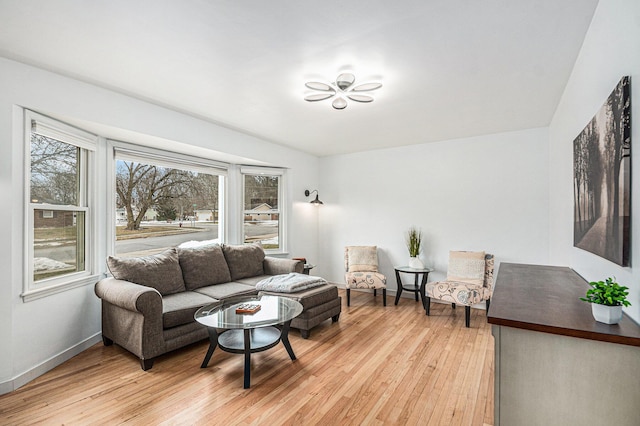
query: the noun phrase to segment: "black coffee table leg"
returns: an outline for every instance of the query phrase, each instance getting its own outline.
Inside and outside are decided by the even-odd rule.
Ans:
[[[415,274],[414,286],[415,290],[414,294],[415,296],[415,300],[416,302],[419,301],[419,290],[418,283],[419,275],[421,274]]]
[[[403,289],[403,286],[399,271],[396,270],[395,272],[397,284],[397,289],[395,301],[395,305],[398,305]]]
[[[290,328],[290,325],[291,321],[286,321],[283,325],[281,332],[281,340],[291,359],[292,360],[296,360],[296,357],[290,344],[288,336]]]
[[[209,347],[202,364],[201,363],[201,368],[206,368],[214,351],[218,344],[218,335],[215,329],[216,328],[208,328],[209,335],[210,339],[210,343]]]
[[[428,276],[428,272],[424,274],[421,282],[419,291],[423,306],[423,307],[426,311],[427,307],[426,294],[426,289],[425,289],[427,281],[428,281]]]
[[[250,388],[250,358],[251,352],[250,329],[244,329],[244,359],[245,357],[244,364],[244,389]]]

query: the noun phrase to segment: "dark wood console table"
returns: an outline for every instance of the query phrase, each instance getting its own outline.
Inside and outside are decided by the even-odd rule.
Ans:
[[[495,342],[495,424],[512,425],[543,424],[547,425],[594,424],[640,425],[640,414],[637,409],[640,402],[640,326],[625,315],[619,325],[609,325],[596,322],[593,318],[590,305],[579,300],[588,290],[588,283],[570,268],[560,267],[501,263],[488,316]]]

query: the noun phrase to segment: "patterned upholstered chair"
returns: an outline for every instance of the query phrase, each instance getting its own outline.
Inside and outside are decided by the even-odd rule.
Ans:
[[[485,300],[488,313],[493,287],[494,255],[483,252],[472,252],[450,251],[447,277],[446,281],[431,282],[426,284],[425,289],[426,300],[425,301],[426,315],[430,315],[430,298],[451,302],[453,309],[458,304],[465,306],[465,326],[470,327],[470,306]]]
[[[347,306],[350,306],[350,290],[353,288],[360,288],[373,289],[374,297],[377,295],[377,290],[382,288],[383,300],[383,305],[386,306],[386,277],[382,274],[378,272],[378,258],[376,246],[347,246],[345,249],[345,267],[346,271],[345,275],[347,298]]]

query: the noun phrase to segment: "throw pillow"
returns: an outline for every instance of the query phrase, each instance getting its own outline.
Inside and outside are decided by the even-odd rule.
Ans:
[[[365,271],[374,272],[378,272],[377,246],[349,246],[347,249],[347,255],[348,263],[347,268],[348,272],[361,272]]]
[[[462,282],[482,287],[484,283],[485,263],[485,252],[450,251],[447,277],[447,281],[453,281]]]
[[[114,278],[128,281],[145,286],[154,288],[159,291],[162,296],[184,291],[185,287],[176,249],[172,248],[158,254],[147,256],[127,258],[120,258],[109,256],[107,260],[107,264],[110,271]]]
[[[185,285],[188,290],[194,290],[205,286],[223,283],[231,281],[231,277],[229,269],[221,247],[217,243],[193,248],[178,248],[178,257]]]
[[[234,245],[225,245],[223,247],[223,253],[228,265],[232,280],[235,280],[262,275],[264,274],[263,264],[265,256],[262,246],[258,244]]]

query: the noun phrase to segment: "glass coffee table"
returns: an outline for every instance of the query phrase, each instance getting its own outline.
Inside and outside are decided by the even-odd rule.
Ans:
[[[244,388],[248,389],[250,385],[250,354],[274,348],[281,340],[292,361],[296,359],[288,338],[291,320],[303,312],[303,306],[298,302],[286,297],[267,295],[261,296],[245,296],[231,299],[222,303],[214,304],[200,308],[195,314],[195,320],[209,329],[210,345],[200,368],[206,368],[216,347],[220,347],[224,351],[232,353],[244,354]],[[254,313],[236,313],[236,308],[247,304],[260,305],[260,309]],[[224,329],[220,333],[217,329]]]

